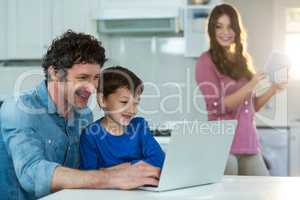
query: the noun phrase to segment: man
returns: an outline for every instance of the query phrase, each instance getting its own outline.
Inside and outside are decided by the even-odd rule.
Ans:
[[[98,81],[100,74],[100,69],[105,61],[105,51],[100,42],[90,35],[69,31],[53,41],[44,58],[42,64],[46,78],[37,88],[21,95],[15,99],[6,101],[2,106],[0,114],[0,193],[1,199],[35,199],[61,189],[72,188],[111,188],[130,189],[145,185],[158,185],[159,169],[142,162],[133,165],[123,164],[110,168],[91,171],[81,171],[76,169],[79,165],[79,136],[81,129],[92,121],[92,113],[87,107],[88,99],[98,86]]]

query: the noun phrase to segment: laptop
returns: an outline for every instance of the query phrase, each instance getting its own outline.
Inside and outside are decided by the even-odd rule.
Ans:
[[[169,143],[166,152],[166,158],[162,169],[158,187],[140,187],[141,190],[154,191],[158,192],[178,189],[202,185],[214,183],[218,182],[222,179],[233,138],[237,124],[237,120],[221,120],[219,121],[187,121],[175,124],[172,130]]]

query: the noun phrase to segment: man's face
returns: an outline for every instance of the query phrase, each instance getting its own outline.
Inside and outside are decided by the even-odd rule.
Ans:
[[[98,87],[98,83],[100,75],[100,66],[97,64],[74,64],[73,67],[67,70],[67,75],[64,82],[60,82],[60,87],[59,92],[63,97],[64,102],[71,106],[78,108],[83,108],[87,106],[90,95],[95,92],[97,87]]]

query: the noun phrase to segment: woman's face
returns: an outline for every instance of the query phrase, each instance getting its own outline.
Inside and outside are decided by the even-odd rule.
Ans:
[[[217,21],[215,33],[216,33],[216,39],[219,45],[223,47],[224,48],[228,48],[234,43],[235,39],[235,33],[232,28],[230,19],[227,15],[223,15],[219,17]]]

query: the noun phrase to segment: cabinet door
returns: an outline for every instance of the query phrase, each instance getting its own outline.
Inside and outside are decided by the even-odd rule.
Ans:
[[[261,146],[261,150],[264,157],[269,166],[270,170],[270,175],[275,176],[288,176],[289,154],[289,130],[286,128],[283,127],[279,128],[258,128],[258,130]]]
[[[64,32],[70,29],[77,32],[83,32],[87,33],[94,34],[97,28],[95,20],[92,20],[92,12],[94,12],[97,7],[97,0],[84,1],[80,0],[53,0],[53,37],[56,37],[60,35]]]
[[[300,176],[300,158],[299,154],[300,150],[300,120],[298,119],[292,121],[291,130],[290,143],[289,152],[290,150],[289,156],[290,160],[289,161],[289,175],[292,176]]]
[[[52,9],[51,0],[9,0],[7,5],[8,7],[8,22],[7,26],[8,32],[7,37],[8,43],[7,47],[8,51],[8,59],[40,59],[45,52],[49,43],[51,39],[52,31],[52,25],[51,21],[52,15]]]
[[[0,0],[0,35],[0,60],[5,60],[7,57],[7,24],[8,20],[7,11],[7,6],[8,0]]]

